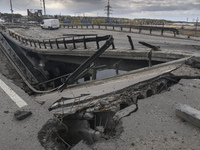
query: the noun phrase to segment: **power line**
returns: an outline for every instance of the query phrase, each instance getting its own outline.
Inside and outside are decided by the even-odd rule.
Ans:
[[[20,8],[28,6],[33,0],[31,0],[26,4],[24,5],[20,4],[20,5],[16,2],[15,1],[13,2],[15,6],[15,7],[18,6],[17,8]],[[24,3],[24,2],[23,1],[23,3]]]
[[[108,0],[108,5],[104,7],[107,8],[105,10],[107,14],[108,23],[109,21],[110,23],[110,19],[109,18],[111,13],[112,15],[111,10],[112,12],[111,8],[112,8],[110,5],[110,1]]]
[[[29,1],[31,2],[29,2],[24,6],[27,6],[33,1],[31,0]]]

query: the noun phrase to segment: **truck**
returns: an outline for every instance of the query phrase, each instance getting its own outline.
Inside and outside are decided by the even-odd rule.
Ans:
[[[48,30],[53,29],[59,29],[60,26],[59,21],[58,19],[44,19],[41,23],[40,25],[42,29],[50,29]]]

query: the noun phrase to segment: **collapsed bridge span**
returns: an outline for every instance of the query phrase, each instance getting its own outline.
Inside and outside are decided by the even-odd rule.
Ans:
[[[187,78],[193,78],[195,79],[200,77],[199,66],[199,53],[179,51],[163,51],[163,47],[154,42],[148,42],[141,40],[135,45],[130,46],[127,41],[131,41],[131,38],[127,39],[126,47],[118,47],[117,43],[122,42],[110,35],[100,36],[95,34],[81,35],[75,34],[61,35],[70,37],[69,41],[63,38],[51,38],[37,42],[37,40],[31,41],[23,39],[20,34],[6,31],[3,28],[0,45],[9,58],[15,60],[17,57],[22,55],[27,58],[34,67],[30,68],[25,65],[29,64],[25,62],[22,70],[17,67],[23,65],[23,60],[20,64],[13,62],[22,75],[30,73],[29,71],[37,70],[47,79],[37,80],[33,80],[39,84],[31,84],[35,89],[39,88],[41,92],[34,95],[34,100],[43,106],[47,110],[56,117],[47,121],[38,134],[38,138],[42,146],[46,149],[63,149],[70,148],[84,139],[89,145],[102,139],[108,140],[116,137],[122,133],[123,129],[120,123],[123,118],[141,110],[140,104],[141,100],[166,91],[170,91],[170,88],[175,84],[179,83],[180,79]],[[17,46],[19,48],[18,55],[13,51]],[[33,78],[29,77],[24,77],[24,82]],[[104,40],[97,42],[98,37],[105,38]],[[56,90],[48,90],[53,87]],[[92,42],[88,42],[88,39],[93,40]],[[112,43],[114,38],[115,44]],[[57,91],[59,86],[60,92]],[[131,42],[135,44],[135,40]],[[37,76],[35,73],[31,75]]]

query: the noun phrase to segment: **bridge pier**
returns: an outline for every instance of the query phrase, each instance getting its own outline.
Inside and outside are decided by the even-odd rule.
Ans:
[[[152,34],[152,29],[150,29],[150,34]]]
[[[142,29],[140,27],[139,30],[139,34],[140,34]]]
[[[174,37],[176,37],[176,33],[177,32],[173,31]]]
[[[92,70],[92,80],[96,80],[96,77],[97,71],[94,67]]]
[[[161,35],[163,35],[163,30],[161,30]]]

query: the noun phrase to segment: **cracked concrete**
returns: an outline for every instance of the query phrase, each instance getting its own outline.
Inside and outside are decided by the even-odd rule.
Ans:
[[[122,119],[122,124],[124,131],[120,136],[107,141],[101,141],[94,144],[92,146],[93,149],[102,150],[108,149],[113,150],[141,149],[145,150],[154,149],[158,150],[163,149],[199,149],[200,145],[199,141],[200,137],[199,133],[200,129],[187,122],[183,122],[180,118],[176,116],[175,111],[176,106],[180,103],[183,103],[191,106],[199,110],[200,110],[200,103],[199,99],[200,95],[199,91],[200,85],[200,79],[182,79],[179,84],[175,85],[168,91],[158,95],[154,95],[148,98],[138,101],[139,110],[129,116]]]

